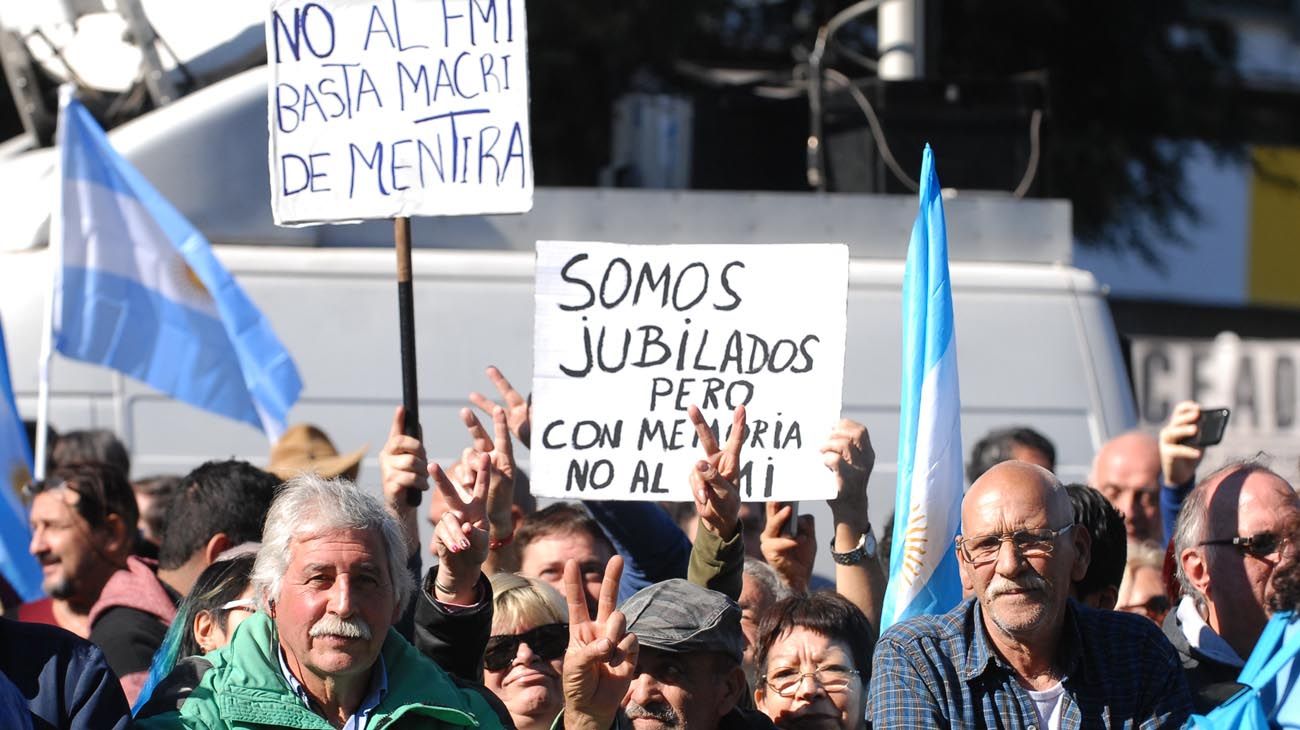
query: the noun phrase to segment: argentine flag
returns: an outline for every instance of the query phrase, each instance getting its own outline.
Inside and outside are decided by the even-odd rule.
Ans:
[[[83,105],[65,93],[58,130],[61,172],[59,208],[50,240],[63,264],[55,267],[52,325],[55,348],[66,356],[116,369],[183,402],[260,428],[274,441],[283,430],[287,415],[301,391],[301,382],[293,361],[272,330],[270,325],[214,255],[207,240],[136,170],[111,147],[107,137]]]
[[[919,197],[919,212],[911,234],[903,284],[903,353],[896,508],[888,584],[883,609],[881,630],[913,616],[946,612],[962,600],[962,591],[953,543],[960,527],[960,508],[963,491],[963,455],[960,439],[960,410],[956,350],[944,211],[932,152],[928,144],[923,153]]]
[[[42,572],[38,563],[28,550],[31,539],[27,511],[19,499],[19,490],[28,483],[32,475],[32,455],[26,434],[15,403],[9,371],[3,331],[0,326],[0,572],[23,601],[35,600],[42,595]]]

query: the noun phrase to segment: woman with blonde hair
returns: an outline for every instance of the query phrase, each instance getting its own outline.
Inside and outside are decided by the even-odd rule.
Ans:
[[[484,683],[505,705],[518,730],[548,730],[563,707],[561,680],[562,663],[568,640],[567,609],[559,594],[545,582],[508,573],[499,573],[491,578],[494,597],[492,634],[488,640],[484,656]]]

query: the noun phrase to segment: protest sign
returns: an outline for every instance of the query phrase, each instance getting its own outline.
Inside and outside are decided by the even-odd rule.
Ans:
[[[686,411],[696,404],[723,441],[729,432],[733,408],[744,404],[749,420],[739,481],[743,498],[757,501],[830,498],[837,489],[819,451],[839,417],[845,352],[848,253],[842,244],[642,246],[603,243],[539,242],[536,272],[531,466],[533,494],[554,498],[690,501],[689,470],[704,455]]]
[[[270,137],[269,160],[273,213],[277,224],[288,225],[394,217],[527,212],[532,207],[533,173],[530,155],[525,13],[523,0],[273,0],[265,31],[270,75],[268,99]]]

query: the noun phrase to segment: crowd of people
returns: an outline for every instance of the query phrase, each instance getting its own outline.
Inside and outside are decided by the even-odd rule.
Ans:
[[[954,556],[966,598],[946,613],[905,619],[880,632],[892,527],[878,538],[869,519],[869,498],[894,484],[869,485],[875,459],[867,427],[847,419],[833,425],[821,451],[837,485],[828,537],[786,503],[742,503],[736,481],[743,464],[746,412],[738,407],[729,428],[717,434],[690,408],[702,451],[688,478],[694,501],[688,508],[644,502],[557,502],[538,510],[514,453],[530,439],[529,402],[494,368],[487,369],[502,402],[474,393],[461,413],[467,444],[456,464],[433,464],[420,440],[403,434],[399,407],[379,456],[380,492],[355,483],[364,451],[340,454],[321,429],[297,425],[275,446],[266,470],[240,460],[210,461],[185,474],[130,480],[130,454],[110,432],[57,434],[48,479],[28,485],[33,554],[43,566],[46,598],[22,605],[9,597],[0,626],[0,724],[8,728],[379,728],[440,727],[590,730],[853,730],[926,727],[1178,727],[1239,695],[1253,651],[1290,636],[1300,598],[1300,497],[1263,461],[1229,463],[1196,479],[1205,451],[1187,443],[1197,432],[1198,404],[1180,403],[1158,436],[1124,433],[1098,450],[1088,484],[1061,484],[1051,441],[1026,426],[993,431],[972,449]],[[1271,723],[1285,725],[1296,665],[1266,688]],[[830,578],[813,574],[817,550],[829,548],[835,567]],[[434,524],[428,564],[418,531],[422,515]],[[412,506],[409,489],[427,494],[427,510]]]

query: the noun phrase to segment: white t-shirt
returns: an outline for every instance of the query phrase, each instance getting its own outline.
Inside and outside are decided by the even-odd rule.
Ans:
[[[1027,690],[1030,697],[1033,700],[1039,723],[1039,728],[1043,730],[1059,730],[1061,725],[1062,697],[1064,693],[1063,683],[1058,682],[1046,690],[1039,691]]]

